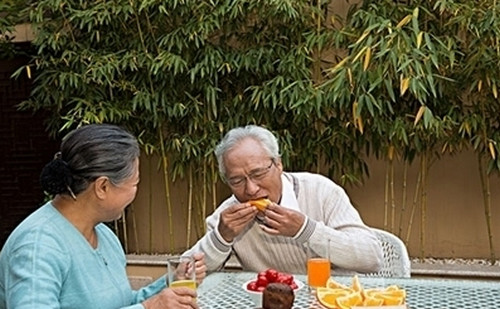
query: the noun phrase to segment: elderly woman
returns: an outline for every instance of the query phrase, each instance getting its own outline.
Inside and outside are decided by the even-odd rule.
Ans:
[[[44,168],[41,175],[42,188],[55,197],[24,220],[12,233],[0,253],[0,308],[142,308],[198,308],[195,300],[196,292],[188,288],[168,288],[165,276],[137,291],[132,290],[126,274],[126,259],[121,245],[115,234],[103,223],[118,219],[125,207],[131,203],[135,197],[139,180],[139,149],[136,139],[121,128],[110,125],[88,125],[75,130],[65,137],[61,145],[61,151]],[[197,278],[200,282],[205,276],[206,268],[203,253],[195,253]]]

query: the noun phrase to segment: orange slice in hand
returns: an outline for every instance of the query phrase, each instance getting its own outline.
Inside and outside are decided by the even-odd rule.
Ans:
[[[262,199],[252,200],[248,201],[251,205],[257,207],[260,211],[264,211],[271,202],[269,199],[263,198]]]

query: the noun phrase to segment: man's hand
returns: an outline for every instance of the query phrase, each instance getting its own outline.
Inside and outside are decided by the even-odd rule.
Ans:
[[[228,242],[232,242],[236,236],[240,234],[243,230],[254,218],[258,211],[256,207],[252,206],[248,203],[244,203],[242,204],[237,204],[233,205],[222,211],[218,227],[219,232],[224,239]]]
[[[206,273],[207,269],[204,258],[205,256],[206,255],[202,252],[197,252],[193,254],[193,257],[195,261],[195,268],[196,278],[197,284],[201,284],[205,277],[206,277]]]
[[[261,228],[267,233],[275,235],[279,235],[291,237],[295,236],[300,229],[304,223],[305,219],[305,215],[297,211],[284,207],[282,207],[274,203],[273,203],[267,207],[264,213],[265,217],[266,225],[261,225]]]

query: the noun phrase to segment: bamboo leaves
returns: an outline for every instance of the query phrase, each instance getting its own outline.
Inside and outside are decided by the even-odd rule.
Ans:
[[[169,181],[191,175],[203,175],[199,185],[192,178],[189,186],[204,185],[215,201],[214,184],[217,180],[213,151],[216,142],[231,127],[253,123],[265,125],[280,135],[284,165],[290,169],[317,169],[323,164],[332,177],[345,181],[360,182],[369,172],[359,154],[365,151],[388,159],[412,161],[419,156],[423,167],[428,168],[441,151],[455,151],[467,143],[487,160],[487,171],[500,170],[498,125],[500,112],[498,97],[500,50],[499,4],[488,2],[442,0],[434,1],[413,1],[403,4],[388,0],[377,1],[365,0],[344,18],[334,17],[327,2],[275,0],[268,1],[221,0],[179,1],[100,1],[92,5],[84,1],[64,1],[41,1],[24,11],[37,31],[35,44],[37,52],[30,66],[20,68],[16,74],[34,74],[36,84],[31,97],[20,107],[34,110],[48,109],[54,117],[47,122],[53,134],[89,122],[113,122],[125,126],[138,135],[147,154],[160,154],[166,194],[170,196]],[[422,174],[419,194],[425,196],[426,174]],[[190,204],[210,195],[206,191],[203,198],[189,197]]]

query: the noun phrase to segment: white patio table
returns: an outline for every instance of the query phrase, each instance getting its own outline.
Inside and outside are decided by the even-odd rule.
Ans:
[[[384,287],[395,284],[407,291],[407,304],[410,309],[491,309],[500,308],[500,281],[472,280],[463,279],[405,278],[383,278],[365,277],[359,276],[360,281],[364,288]],[[198,289],[198,303],[202,309],[234,309],[255,308],[253,302],[241,287],[245,282],[256,277],[256,273],[248,272],[218,272],[208,275]],[[293,309],[319,309],[324,308],[316,301],[315,296],[311,294],[307,286],[296,293]],[[335,280],[346,285],[351,285],[352,277],[334,276]],[[296,279],[306,283],[306,277],[302,275],[294,275]]]

